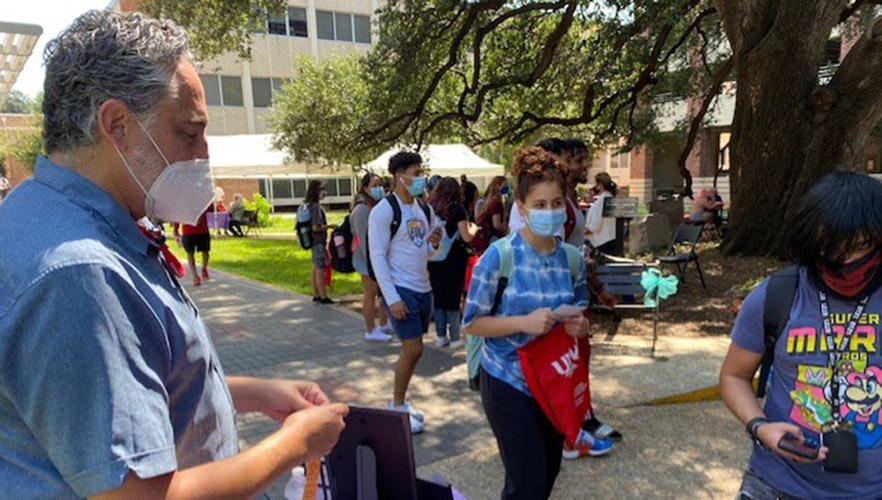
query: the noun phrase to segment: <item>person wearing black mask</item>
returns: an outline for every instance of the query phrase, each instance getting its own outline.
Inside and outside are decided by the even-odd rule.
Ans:
[[[826,177],[804,197],[791,223],[790,253],[797,267],[779,273],[759,285],[744,301],[733,330],[731,345],[720,374],[720,388],[723,399],[754,441],[753,451],[738,498],[877,498],[882,490],[882,364],[878,340],[882,299],[880,267],[882,256],[882,184],[867,175],[853,172],[837,172]],[[761,375],[760,391],[769,391],[762,408],[750,384],[765,355],[771,355],[771,378],[766,385]]]

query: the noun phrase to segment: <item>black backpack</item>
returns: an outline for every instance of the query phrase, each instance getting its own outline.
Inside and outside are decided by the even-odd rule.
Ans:
[[[798,284],[799,272],[798,267],[794,266],[780,270],[772,275],[767,286],[763,312],[764,342],[765,350],[762,357],[756,394],[758,398],[764,397],[774,359],[774,350],[776,342],[782,333],[789,319]]]
[[[402,222],[402,212],[396,196],[393,192],[385,198],[392,208],[393,214],[393,218],[390,227],[390,241],[394,238]],[[374,271],[371,261],[369,243],[369,228],[366,237],[366,241],[364,242],[366,254],[368,271],[370,278],[376,281],[376,277]],[[431,212],[429,206],[420,197],[415,197],[417,203],[425,214],[430,226],[432,222]]]
[[[340,273],[350,273],[355,272],[352,259],[353,255],[352,248],[353,237],[349,215],[347,215],[341,225],[334,229],[331,235],[331,247],[330,251],[331,257],[331,265],[334,270]]]

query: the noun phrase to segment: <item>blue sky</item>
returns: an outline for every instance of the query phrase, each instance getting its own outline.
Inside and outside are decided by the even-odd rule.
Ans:
[[[0,10],[0,20],[4,21],[34,24],[40,25],[43,29],[43,33],[13,88],[32,96],[42,89],[44,73],[42,65],[42,52],[47,42],[53,38],[73,21],[77,16],[90,9],[104,9],[110,4],[110,0],[2,0],[3,6]]]

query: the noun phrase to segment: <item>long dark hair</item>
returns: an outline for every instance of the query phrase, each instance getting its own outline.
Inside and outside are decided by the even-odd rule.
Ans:
[[[618,193],[618,188],[617,184],[613,181],[610,175],[606,172],[601,172],[595,175],[595,182],[602,185],[606,191],[611,193],[615,197]]]
[[[456,179],[449,177],[444,177],[438,183],[433,191],[429,195],[428,202],[433,208],[437,215],[446,220],[450,220],[451,208],[456,205],[463,203],[463,194],[462,189]]]
[[[375,178],[382,180],[379,175],[372,172],[367,172],[360,180],[360,189],[355,194],[350,206],[350,210],[354,208],[359,202],[359,197],[370,209],[377,203],[370,195],[368,188],[371,181]]]
[[[816,275],[822,266],[834,272],[845,264],[850,255],[864,248],[882,248],[882,183],[863,173],[842,171],[827,175],[802,198],[799,208],[790,221],[790,258]]]
[[[307,204],[319,203],[320,199],[320,193],[324,187],[322,181],[317,180],[313,180],[309,183],[304,202]]]
[[[506,178],[503,176],[497,176],[492,179],[485,192],[485,200],[481,208],[476,216],[482,215],[490,206],[490,200],[497,197],[501,197],[501,186],[506,182]]]

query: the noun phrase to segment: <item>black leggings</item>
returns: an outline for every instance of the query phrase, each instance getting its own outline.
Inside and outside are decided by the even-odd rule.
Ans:
[[[480,387],[484,410],[496,438],[505,471],[505,484],[501,496],[502,500],[546,500],[550,495],[556,478],[560,470],[564,438],[554,428],[533,398],[515,389],[506,383],[486,373],[482,368],[480,372]]]

